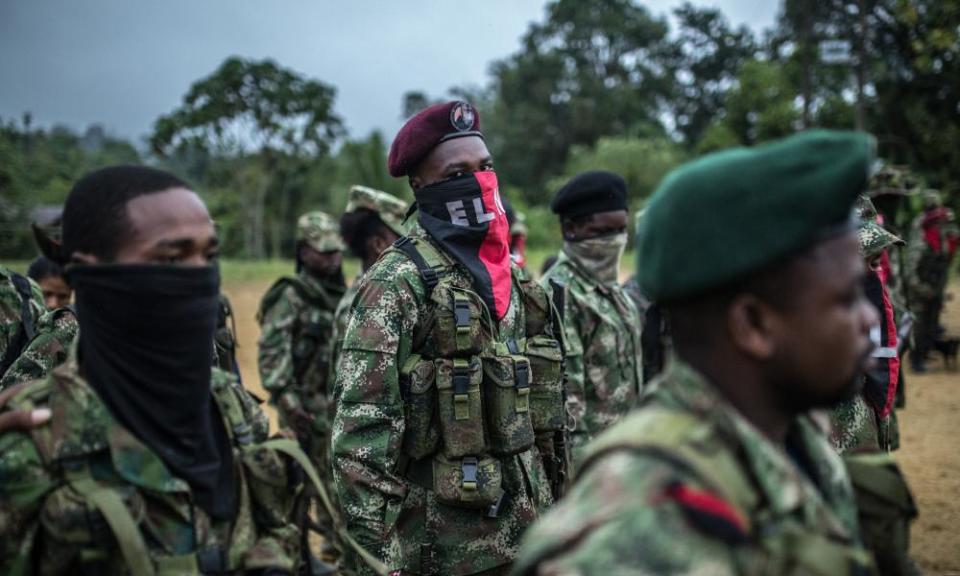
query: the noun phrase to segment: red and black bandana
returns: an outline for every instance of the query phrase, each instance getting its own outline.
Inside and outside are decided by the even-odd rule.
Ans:
[[[509,306],[512,288],[511,279],[509,240],[509,226],[499,193],[496,174],[490,170],[471,174],[437,183],[420,189],[415,194],[419,212],[418,221],[431,237],[468,270],[472,277],[475,291],[481,296],[497,320],[504,318]]]

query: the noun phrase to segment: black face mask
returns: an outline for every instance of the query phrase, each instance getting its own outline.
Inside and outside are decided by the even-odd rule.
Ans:
[[[218,308],[219,274],[217,267],[192,267],[157,265],[98,265],[70,267],[67,276],[76,293],[76,306],[80,327],[79,360],[82,373],[109,409],[113,417],[162,458],[174,475],[190,483],[197,505],[215,519],[231,518],[235,512],[235,484],[231,446],[211,390],[211,366]]]
[[[415,192],[419,212],[418,221],[431,237],[467,269],[472,277],[474,289],[481,296],[496,319],[502,319],[509,308],[512,287],[509,242],[509,226],[499,193],[496,174],[490,171],[476,173],[426,186]]]

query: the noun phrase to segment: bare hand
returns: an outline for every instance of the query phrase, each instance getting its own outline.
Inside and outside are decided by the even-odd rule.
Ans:
[[[36,427],[48,421],[51,416],[51,412],[49,408],[41,408],[33,410],[17,410],[0,412],[0,433],[10,430],[27,430]],[[3,391],[0,395],[0,410],[4,407],[9,400],[24,388],[25,384],[19,384]]]

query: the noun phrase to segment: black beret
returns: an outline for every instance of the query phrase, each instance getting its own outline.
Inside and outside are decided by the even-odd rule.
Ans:
[[[822,240],[831,230],[855,229],[852,217],[855,200],[865,190],[874,149],[874,139],[863,133],[815,130],[754,148],[738,148],[711,154],[678,167],[664,178],[648,204],[637,237],[638,279],[643,294],[658,302],[678,301],[739,280],[765,266]]]
[[[553,212],[565,217],[573,217],[617,210],[627,210],[626,189],[626,184],[623,178],[613,173],[604,171],[588,171],[574,177],[565,185],[557,191],[549,206]]]
[[[455,138],[469,136],[484,137],[480,131],[480,114],[471,104],[461,101],[452,101],[446,103],[436,104],[421,111],[408,120],[394,138],[389,152],[388,163],[389,173],[394,177],[407,176],[439,143]]]

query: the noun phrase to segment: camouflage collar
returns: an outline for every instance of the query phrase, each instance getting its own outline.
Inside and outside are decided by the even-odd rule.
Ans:
[[[758,429],[744,417],[696,370],[673,355],[663,376],[655,381],[649,394],[671,407],[690,411],[707,421],[712,421],[718,434],[735,444],[754,481],[763,494],[762,498],[777,516],[796,514],[823,517],[839,537],[850,537],[851,525],[842,511],[832,511],[833,503],[839,501],[838,492],[845,490],[842,473],[838,478],[837,468],[842,467],[836,455],[832,453],[823,436],[807,416],[798,417],[791,425],[789,433],[809,458],[816,481],[811,480],[790,458],[783,447],[775,445]]]
[[[79,372],[75,343],[67,361],[52,373],[53,391],[51,395],[51,402],[54,442],[53,459],[60,460],[87,458],[98,452],[109,450],[113,467],[117,474],[132,484],[151,490],[160,492],[189,491],[188,483],[173,476],[161,459],[113,418],[100,398]]]
[[[600,289],[604,286],[597,280],[581,265],[574,259],[569,256],[562,248],[558,255],[557,260],[554,266],[567,265],[577,277],[585,286],[588,290]]]

